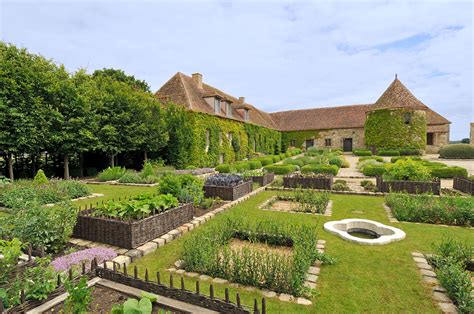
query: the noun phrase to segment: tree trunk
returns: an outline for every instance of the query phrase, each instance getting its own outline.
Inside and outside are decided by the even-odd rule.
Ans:
[[[80,152],[79,155],[79,162],[80,172],[80,176],[81,178],[84,177],[84,170],[83,165],[84,161],[83,156],[83,152]]]
[[[116,155],[112,154],[110,160],[110,165],[111,167],[115,167],[115,156]]]
[[[13,163],[13,158],[11,153],[9,153],[7,154],[8,166],[9,177],[13,182],[14,178]]]
[[[146,163],[148,159],[147,155],[147,151],[144,151],[144,163]]]
[[[69,157],[67,153],[65,154],[64,155],[64,179],[70,179],[69,168]]]
[[[37,171],[36,162],[36,154],[32,154],[31,157],[32,167],[33,177],[35,176]]]

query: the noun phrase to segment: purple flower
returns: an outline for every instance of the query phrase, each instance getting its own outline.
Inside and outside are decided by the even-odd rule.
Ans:
[[[90,268],[90,264],[93,259],[96,258],[98,263],[99,264],[106,260],[110,260],[116,257],[117,255],[113,250],[109,248],[99,247],[92,248],[86,249],[56,258],[51,264],[56,271],[68,271],[71,267],[80,265],[84,262],[86,266],[86,270]]]

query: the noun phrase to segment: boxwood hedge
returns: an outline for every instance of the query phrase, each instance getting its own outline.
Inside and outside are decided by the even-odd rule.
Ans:
[[[304,173],[326,174],[330,174],[336,176],[339,170],[339,167],[335,165],[318,165],[310,164],[301,168],[301,172]]]
[[[449,145],[446,145],[440,148],[440,157],[450,159],[450,158],[455,159],[474,159],[474,145],[466,144],[453,144]]]

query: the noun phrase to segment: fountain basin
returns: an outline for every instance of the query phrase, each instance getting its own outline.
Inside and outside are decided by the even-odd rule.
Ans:
[[[371,245],[383,245],[404,239],[406,235],[405,232],[397,228],[385,225],[375,221],[363,219],[343,219],[345,220],[331,221],[324,224],[324,229],[329,232],[337,235],[347,241],[348,241],[360,244]]]

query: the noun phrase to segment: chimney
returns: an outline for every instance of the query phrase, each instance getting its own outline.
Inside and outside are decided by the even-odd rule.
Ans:
[[[193,81],[194,81],[199,89],[202,89],[203,88],[202,79],[202,74],[198,73],[193,73],[192,76]]]
[[[239,97],[239,103],[240,103],[244,104],[245,102],[245,97]]]

